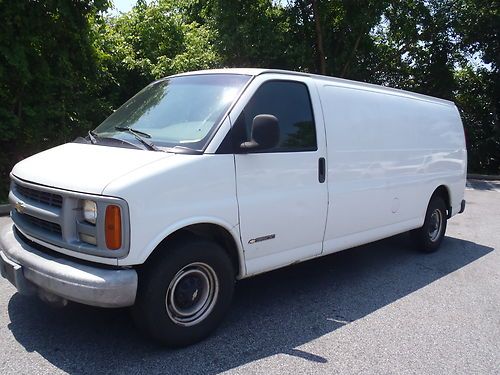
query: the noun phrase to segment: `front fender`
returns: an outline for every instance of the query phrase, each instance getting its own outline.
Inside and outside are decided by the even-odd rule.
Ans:
[[[133,264],[143,264],[160,244],[162,241],[174,233],[189,226],[199,224],[211,224],[216,225],[226,230],[232,237],[237,249],[240,272],[238,278],[242,277],[246,274],[246,270],[243,250],[240,239],[239,225],[232,225],[225,221],[215,217],[203,216],[197,216],[183,219],[171,225],[163,230],[147,244],[145,248],[138,254],[134,258]],[[118,266],[123,266],[130,265],[130,259],[123,259],[118,261]]]

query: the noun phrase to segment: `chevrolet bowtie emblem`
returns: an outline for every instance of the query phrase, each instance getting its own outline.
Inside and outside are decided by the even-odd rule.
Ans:
[[[25,206],[23,202],[18,201],[15,205],[14,207],[17,212],[21,214],[24,213],[25,209]]]

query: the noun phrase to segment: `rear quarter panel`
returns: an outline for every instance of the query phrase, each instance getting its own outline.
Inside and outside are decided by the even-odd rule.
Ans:
[[[431,194],[440,185],[444,185],[449,189],[453,211],[460,207],[465,183],[466,165],[466,154],[462,124],[456,108],[452,103],[413,96],[402,91],[401,94],[376,88],[362,88],[347,84],[320,83],[319,88],[325,120],[328,146],[328,172],[330,207],[325,235],[325,252],[332,252],[385,237],[421,226]]]

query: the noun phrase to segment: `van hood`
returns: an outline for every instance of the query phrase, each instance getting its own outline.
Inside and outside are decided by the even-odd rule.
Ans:
[[[122,148],[88,144],[68,143],[34,155],[16,164],[12,171],[13,175],[23,180],[51,187],[92,194],[101,194],[106,186],[114,180],[146,165],[172,156],[173,154],[136,149]]]

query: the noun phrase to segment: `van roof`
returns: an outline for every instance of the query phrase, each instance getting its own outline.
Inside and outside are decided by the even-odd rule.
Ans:
[[[222,69],[217,69],[193,71],[174,75],[171,77],[181,76],[207,74],[239,74],[243,75],[256,76],[264,74],[281,74],[291,76],[300,76],[309,77],[319,81],[323,81],[333,83],[337,86],[341,86],[355,88],[361,88],[373,91],[377,91],[400,96],[412,97],[417,99],[455,106],[455,104],[451,101],[430,96],[416,93],[400,89],[373,84],[356,81],[335,77],[309,73],[275,69],[251,68],[224,68]]]

